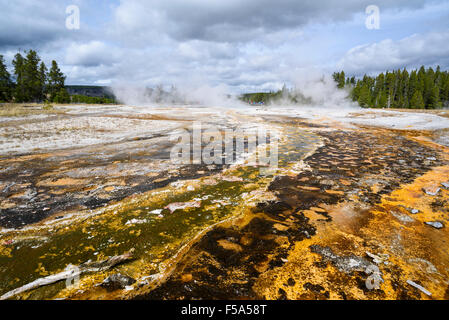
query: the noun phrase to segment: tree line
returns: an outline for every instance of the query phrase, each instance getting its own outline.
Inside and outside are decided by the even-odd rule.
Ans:
[[[285,84],[284,84],[281,90],[266,92],[245,93],[240,95],[239,99],[247,103],[252,104],[264,104],[264,105],[288,103],[291,104],[312,104],[312,99],[305,96],[298,90],[294,89],[288,89]]]
[[[70,97],[65,88],[65,77],[54,59],[51,63],[50,71],[34,50],[29,50],[22,55],[19,51],[15,56],[12,62],[14,69],[12,77],[8,71],[5,62],[4,57],[0,54],[0,101],[9,102],[40,102],[45,101],[59,103],[66,103],[70,102]]]
[[[334,73],[333,76],[338,88],[344,88],[348,89],[352,100],[358,103],[361,107],[382,108],[401,108],[424,109],[435,109],[449,106],[449,71],[441,71],[439,66],[434,70],[430,67],[426,69],[423,65],[417,70],[412,70],[409,72],[405,69],[382,73],[375,76],[371,76],[365,75],[359,79],[346,77],[344,71]]]
[[[106,97],[94,97],[76,94],[72,95],[71,96],[71,101],[72,103],[91,104],[112,104],[116,103],[115,99],[110,98]]]

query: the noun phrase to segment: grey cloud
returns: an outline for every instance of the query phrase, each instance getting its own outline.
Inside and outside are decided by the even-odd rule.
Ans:
[[[311,22],[328,23],[348,20],[358,13],[364,13],[366,6],[373,4],[372,0],[325,1],[321,0],[310,1],[284,0],[273,1],[269,0],[252,0],[242,1],[232,0],[222,1],[202,0],[194,1],[174,0],[170,1],[160,0],[147,1],[129,0],[121,3],[116,12],[117,22],[127,30],[134,30],[141,35],[142,30],[155,29],[168,34],[176,40],[186,40],[197,39],[209,41],[229,42],[236,41],[249,41],[260,35],[285,29],[299,27]],[[384,10],[393,9],[419,8],[424,5],[425,0],[415,0],[411,1],[403,0],[394,1],[384,0],[379,0],[374,3]]]
[[[11,1],[5,0],[0,0],[0,6],[1,10],[0,17],[0,49],[4,49],[12,47],[40,47],[48,43],[64,37],[68,35],[68,31],[65,26],[65,7],[62,1],[54,1],[50,4],[44,1],[20,0]]]

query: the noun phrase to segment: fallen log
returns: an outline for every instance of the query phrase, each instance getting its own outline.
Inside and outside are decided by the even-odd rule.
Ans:
[[[10,298],[18,294],[40,287],[55,283],[64,280],[68,279],[72,279],[80,276],[81,274],[91,272],[100,272],[105,271],[117,265],[122,263],[133,259],[134,248],[129,251],[121,255],[111,257],[107,259],[100,261],[89,261],[82,264],[76,267],[76,266],[69,265],[65,270],[59,273],[38,279],[25,285],[10,291],[0,296],[0,300],[5,300]]]

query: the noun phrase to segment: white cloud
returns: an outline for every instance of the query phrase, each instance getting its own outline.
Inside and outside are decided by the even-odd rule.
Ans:
[[[449,67],[449,30],[441,32],[432,32],[424,34],[416,34],[397,41],[388,39],[375,43],[358,46],[349,50],[338,64],[339,68],[344,70],[349,73],[358,74],[366,72],[376,72],[401,68],[415,68],[421,65],[432,65],[439,64],[445,67]]]
[[[66,49],[66,53],[65,62],[71,65],[76,65],[89,67],[103,65],[110,65],[117,62],[120,57],[120,53],[121,49],[108,45],[103,42],[99,41],[91,41],[87,43],[73,43]]]

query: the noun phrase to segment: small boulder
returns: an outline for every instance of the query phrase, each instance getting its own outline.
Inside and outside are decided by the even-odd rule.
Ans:
[[[439,193],[440,189],[441,188],[435,187],[426,187],[428,188],[423,188],[423,190],[426,194],[431,196],[435,196]]]
[[[425,222],[425,224],[426,224],[433,227],[437,229],[440,229],[444,227],[444,224],[442,222],[436,221],[431,221],[429,222]]]

